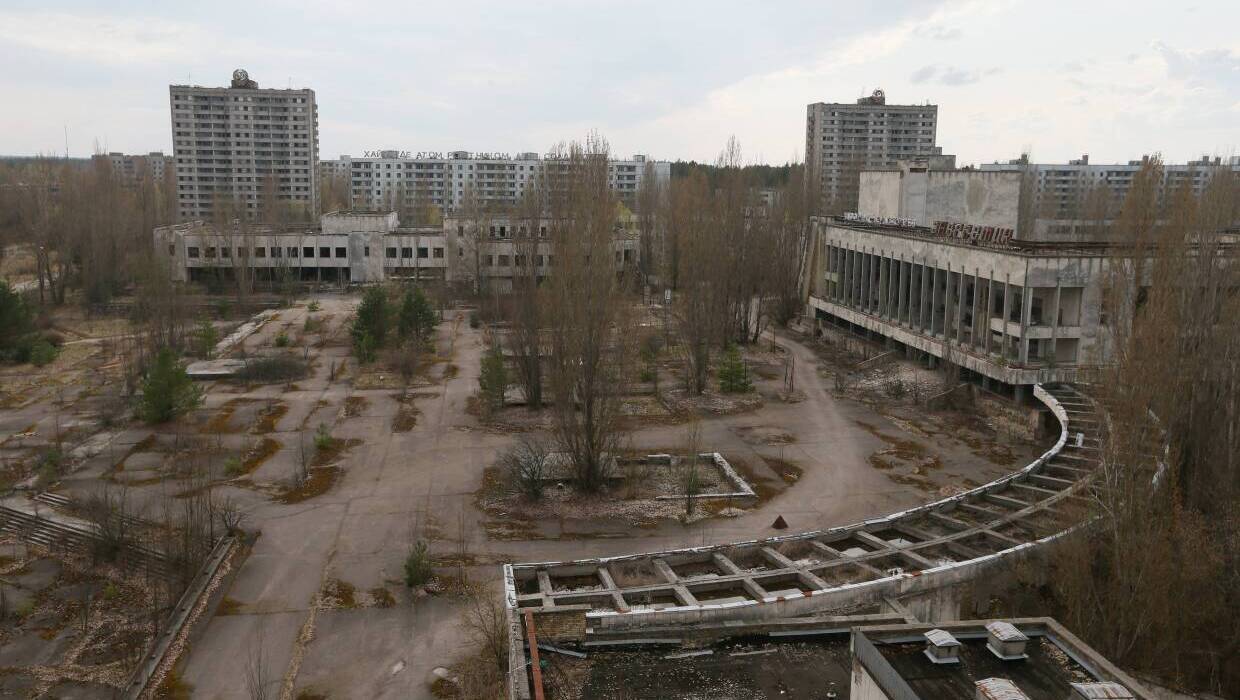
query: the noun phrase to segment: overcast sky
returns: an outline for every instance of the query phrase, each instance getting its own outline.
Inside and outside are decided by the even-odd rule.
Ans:
[[[84,157],[98,148],[126,152],[171,151],[168,84],[226,85],[234,68],[243,67],[263,87],[311,87],[318,94],[321,158],[382,148],[406,150],[539,151],[597,129],[619,154],[648,153],[657,158],[713,160],[730,135],[736,135],[749,162],[803,160],[805,104],[820,101],[852,101],[880,86],[892,102],[940,104],[939,145],[965,163],[1008,159],[1028,149],[1038,161],[1054,162],[1089,153],[1093,162],[1124,161],[1156,150],[1173,163],[1201,155],[1240,155],[1240,2],[1233,0],[1180,1],[1027,0],[958,2],[833,0],[735,2],[668,0],[361,3],[335,0],[87,3],[0,1],[0,154],[63,153]]]

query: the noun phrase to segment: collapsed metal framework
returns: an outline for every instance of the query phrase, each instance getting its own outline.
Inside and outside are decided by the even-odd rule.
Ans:
[[[967,581],[993,563],[1066,534],[1082,522],[1085,498],[1080,493],[1089,483],[1101,457],[1103,414],[1093,399],[1071,385],[1037,385],[1033,394],[1054,413],[1061,427],[1056,444],[1027,467],[969,491],[919,507],[851,525],[753,541],[597,559],[505,565],[505,593],[510,615],[525,609],[588,605],[587,621],[592,631],[603,632],[669,624],[778,618],[852,608]]]

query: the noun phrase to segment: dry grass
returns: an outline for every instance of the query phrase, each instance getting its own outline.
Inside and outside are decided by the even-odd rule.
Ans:
[[[360,396],[349,396],[344,403],[344,413],[345,417],[358,417],[364,414],[370,403],[366,397]]]
[[[259,415],[258,420],[252,428],[250,432],[256,434],[266,434],[274,431],[279,422],[288,411],[288,406],[282,402],[276,402],[263,410]]]
[[[335,465],[310,469],[308,477],[302,484],[286,490],[275,499],[284,504],[293,504],[300,503],[323,494],[330,490],[341,473],[341,469]]]
[[[240,472],[234,476],[248,475],[252,473],[267,460],[276,454],[282,448],[282,443],[270,438],[264,438],[248,451],[242,462]]]

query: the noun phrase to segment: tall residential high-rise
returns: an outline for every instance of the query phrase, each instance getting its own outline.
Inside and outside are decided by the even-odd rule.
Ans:
[[[207,219],[223,215],[259,219],[276,202],[284,212],[298,218],[312,218],[318,211],[318,121],[314,90],[308,89],[260,89],[244,70],[234,70],[230,86],[220,88],[180,85],[169,86],[176,175],[178,214],[182,220]]]
[[[806,170],[811,186],[819,195],[821,211],[835,214],[856,211],[859,173],[862,169],[895,166],[897,162],[920,156],[938,155],[942,152],[936,145],[937,105],[888,105],[883,90],[876,90],[869,96],[858,99],[855,104],[841,103],[814,103],[807,106],[806,143]]]

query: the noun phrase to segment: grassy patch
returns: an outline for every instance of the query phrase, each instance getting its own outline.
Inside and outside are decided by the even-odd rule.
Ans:
[[[316,451],[313,463],[314,467],[323,467],[331,465],[347,450],[361,444],[361,439],[352,439],[344,440],[334,437],[320,442],[316,438]]]
[[[797,483],[803,475],[803,470],[795,464],[787,460],[769,457],[763,457],[767,463],[780,477],[785,483],[791,485]]]
[[[208,422],[203,425],[200,432],[207,433],[225,433],[232,432],[229,427],[232,417],[238,407],[243,404],[253,402],[254,399],[240,397],[231,399],[224,404],[219,408]]]
[[[417,418],[419,413],[413,403],[414,396],[411,396],[402,392],[398,392],[392,396],[397,400],[399,407],[392,419],[391,426],[392,431],[398,433],[409,432],[412,428],[416,426]]]
[[[276,454],[282,446],[280,442],[270,438],[264,437],[260,442],[248,451],[240,466],[239,473],[232,476],[237,476],[251,473],[264,463],[268,459]]]
[[[344,403],[344,415],[347,417],[357,417],[362,415],[369,406],[369,401],[366,397],[360,396],[349,396]]]
[[[346,581],[333,578],[327,581],[321,594],[321,602],[328,607],[335,608],[352,609],[358,607],[355,587]]]
[[[327,492],[333,486],[341,471],[336,465],[311,469],[308,477],[301,485],[287,490],[278,496],[277,500],[284,504],[296,504],[320,495]]]
[[[391,608],[395,606],[396,602],[395,598],[390,591],[384,587],[379,586],[370,590],[370,594],[374,600],[375,606],[381,608]]]
[[[282,402],[277,402],[264,409],[259,415],[257,421],[250,432],[256,434],[266,434],[274,431],[276,426],[283,417],[288,412],[289,407]]]

